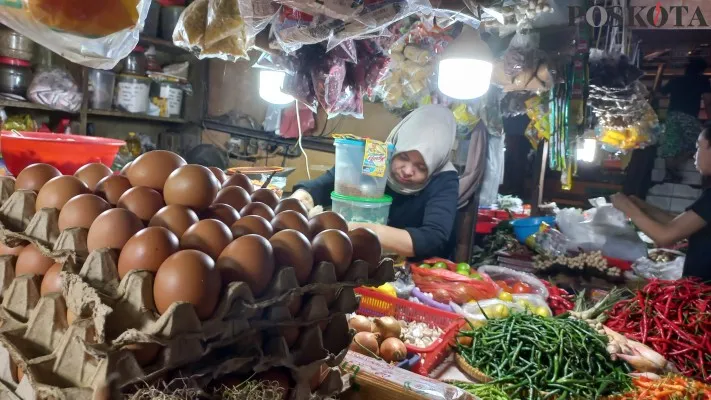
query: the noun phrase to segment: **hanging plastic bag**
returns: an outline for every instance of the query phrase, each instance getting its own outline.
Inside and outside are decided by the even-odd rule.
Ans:
[[[477,272],[487,274],[493,281],[503,281],[509,286],[513,286],[517,283],[524,283],[530,286],[533,291],[533,293],[541,297],[545,300],[547,299],[549,294],[547,289],[541,280],[530,274],[499,266],[485,265],[477,268]]]
[[[184,10],[179,19],[173,34],[173,41],[175,45],[198,54],[205,47],[205,35],[207,23],[207,19],[209,0],[196,0]]]
[[[284,52],[288,54],[292,53],[299,49],[305,45],[319,43],[329,39],[333,34],[335,29],[340,29],[343,25],[342,21],[318,15],[313,15],[284,6],[272,23],[272,31],[277,42]]]
[[[66,71],[60,68],[56,68],[41,72],[34,77],[29,87],[27,95],[29,100],[35,103],[48,106],[54,109],[69,112],[78,112],[81,106],[83,97],[82,93],[70,74]]]
[[[418,289],[423,292],[432,294],[435,301],[446,304],[452,301],[458,304],[463,304],[473,300],[481,300],[493,298],[497,295],[500,290],[490,277],[485,274],[480,274],[482,280],[478,280],[470,278],[448,270],[440,269],[430,269],[418,267],[413,265],[411,268],[413,280]]]
[[[318,1],[306,0],[275,0],[279,3],[294,9],[300,10],[311,15],[322,15],[328,18],[344,21],[348,21],[358,17],[363,9],[363,1],[322,0]]]
[[[80,2],[69,0],[26,0],[0,2],[0,22],[12,29],[73,62],[97,69],[111,69],[122,59],[126,57],[137,45],[142,27],[150,6],[151,0],[85,0]]]
[[[498,197],[498,190],[500,185],[503,180],[504,166],[504,156],[505,152],[504,143],[504,136],[489,135],[488,146],[488,153],[486,167],[483,181],[480,193],[479,201],[480,207],[488,207],[496,204]]]
[[[239,0],[239,9],[244,21],[251,29],[255,33],[260,32],[267,27],[270,22],[277,16],[281,7],[277,4],[270,0]]]

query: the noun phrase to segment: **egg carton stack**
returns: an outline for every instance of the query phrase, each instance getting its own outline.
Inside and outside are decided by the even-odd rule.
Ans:
[[[178,218],[167,218],[176,211],[167,186],[159,193],[165,200],[141,209],[147,201],[132,206],[124,194],[145,189],[125,184],[132,176],[107,175],[86,184],[110,206],[75,205],[92,192],[62,183],[69,193],[48,195],[44,187],[58,186],[48,179],[30,191],[18,175],[17,191],[11,178],[0,179],[0,298],[0,389],[2,399],[89,399],[109,377],[113,389],[127,393],[146,383],[165,383],[174,377],[187,378],[197,387],[207,387],[230,375],[264,371],[276,366],[290,369],[294,383],[290,398],[307,398],[313,390],[325,396],[340,391],[342,383],[337,367],[351,342],[346,316],[359,307],[353,288],[362,285],[378,285],[394,279],[392,260],[374,261],[371,254],[380,254],[369,235],[353,231],[346,235],[328,228],[348,229],[338,215],[327,212],[308,221],[300,215],[302,205],[292,200],[265,199],[270,205],[255,200],[267,193],[240,185],[246,176],[221,177],[216,170],[214,177],[226,181],[209,208],[200,207],[201,222],[192,210]],[[197,297],[214,299],[211,304],[170,299],[192,291],[187,282],[208,282]],[[209,236],[210,228],[219,225],[210,217],[220,219],[231,235],[225,243]],[[169,274],[171,268],[185,269],[191,263],[204,266],[195,276],[183,277]],[[135,176],[159,152],[151,152],[136,160]],[[167,253],[155,249],[170,231],[174,247]],[[186,170],[202,172],[201,167],[175,165],[163,179]],[[106,182],[123,185],[118,194]],[[189,190],[200,191],[199,185],[187,184]],[[178,287],[158,287],[168,281]],[[198,237],[207,230],[208,238]]]

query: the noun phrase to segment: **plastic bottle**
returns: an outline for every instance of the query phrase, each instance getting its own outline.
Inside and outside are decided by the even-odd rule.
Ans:
[[[133,158],[137,157],[141,154],[142,150],[141,142],[139,138],[135,132],[129,132],[128,136],[125,141],[126,141],[126,147],[129,153]]]

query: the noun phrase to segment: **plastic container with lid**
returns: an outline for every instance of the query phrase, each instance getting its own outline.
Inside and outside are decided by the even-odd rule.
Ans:
[[[128,75],[118,75],[116,84],[114,104],[116,108],[133,113],[147,113],[149,106],[149,97],[152,80],[148,77],[144,77]]]
[[[339,213],[348,222],[374,223],[383,225],[387,224],[390,209],[392,202],[392,198],[386,194],[380,198],[365,198],[342,195],[332,192],[331,196],[332,202],[332,211]]]
[[[0,93],[12,94],[25,97],[33,76],[31,68],[31,63],[28,61],[12,58],[4,57],[0,57]]]
[[[141,76],[145,76],[147,69],[147,61],[144,47],[136,46],[132,52],[123,60],[123,67],[121,73],[125,74]]]
[[[179,117],[181,116],[184,93],[180,84],[172,82],[153,82],[151,90],[151,98],[165,99],[165,108],[161,109],[160,116],[165,117]]]
[[[35,43],[27,37],[11,29],[0,26],[0,56],[30,61],[33,59],[35,47]]]
[[[335,192],[340,195],[351,196],[366,198],[381,198],[384,194],[388,176],[390,171],[390,162],[395,150],[394,145],[388,143],[387,150],[387,157],[383,161],[387,164],[383,177],[375,177],[363,173],[363,167],[365,154],[366,144],[365,140],[347,139],[339,139],[334,140],[335,152]]]
[[[96,110],[110,110],[113,102],[116,78],[116,74],[110,71],[95,69],[89,69],[89,108]]]

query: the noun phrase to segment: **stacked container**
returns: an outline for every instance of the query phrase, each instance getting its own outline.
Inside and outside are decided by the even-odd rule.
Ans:
[[[392,201],[391,197],[384,194],[390,170],[390,163],[395,150],[394,145],[386,144],[387,154],[374,154],[368,151],[366,156],[366,140],[351,138],[337,138],[334,143],[335,149],[335,191],[331,194],[333,211],[339,213],[349,222],[367,222],[381,224],[387,224],[389,211]],[[384,169],[381,175],[375,172],[377,165]]]

